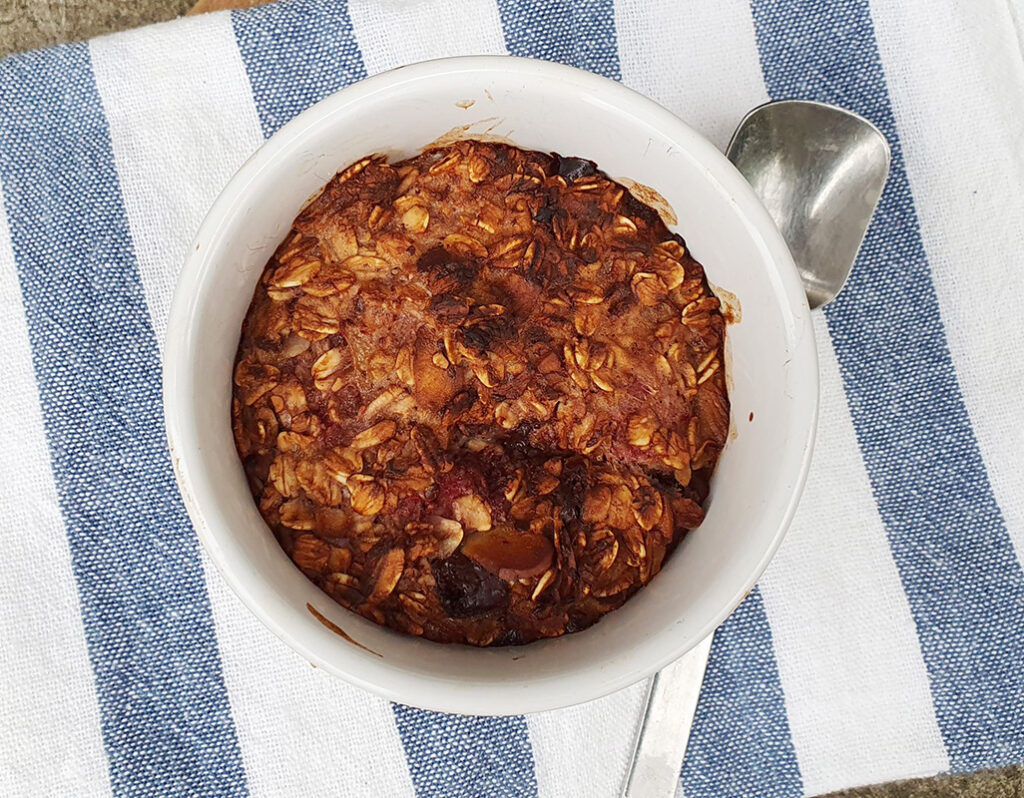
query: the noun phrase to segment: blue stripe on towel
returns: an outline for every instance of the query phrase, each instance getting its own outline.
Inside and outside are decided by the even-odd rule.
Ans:
[[[755,589],[716,633],[713,644],[682,772],[683,791],[688,798],[721,798],[725,796],[758,796],[762,798],[790,798],[803,795],[800,772],[791,739],[784,698],[774,655],[772,636],[759,591]]]
[[[509,55],[537,58],[567,64],[618,80],[621,76],[612,0],[497,0]]]
[[[861,450],[914,618],[931,684],[937,719],[955,771],[969,771],[1024,761],[1024,576],[991,489],[955,373],[924,248],[867,0],[753,0],[752,8],[767,88],[773,98],[800,97],[838,103],[871,119],[888,138],[894,150],[890,180],[846,291],[825,311]]]
[[[235,32],[253,91],[257,110],[267,136],[298,113],[330,93],[366,76],[345,6],[321,0],[296,0],[233,14]],[[473,718],[429,712],[394,704],[394,713],[418,796],[497,795],[535,795],[537,790],[531,747],[524,718]]]
[[[503,717],[472,717],[424,711],[394,703],[393,708],[397,726],[408,758],[414,787],[418,798],[474,798],[478,796],[501,796],[505,798],[529,798],[538,794],[531,745],[528,737],[525,719],[521,716]]]
[[[113,791],[119,795],[246,795],[247,787],[225,687],[197,544],[174,482],[164,434],[158,352],[136,264],[105,119],[93,77],[87,45],[78,44],[10,58],[0,65],[0,170],[53,471],[67,531],[89,653],[93,668]]]
[[[231,12],[234,31],[256,102],[264,136],[268,137],[301,111],[341,88],[366,76],[365,67],[353,31],[346,4],[328,0],[298,0]]]

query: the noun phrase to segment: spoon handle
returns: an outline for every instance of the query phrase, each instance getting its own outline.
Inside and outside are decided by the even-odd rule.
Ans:
[[[622,798],[671,798],[675,795],[711,647],[711,634],[688,653],[656,674],[651,680],[644,704],[644,712],[622,791]]]

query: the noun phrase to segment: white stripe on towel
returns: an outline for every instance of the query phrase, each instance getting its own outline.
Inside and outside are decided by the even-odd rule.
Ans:
[[[815,313],[822,386],[818,438],[806,489],[788,535],[759,584],[772,630],[780,677],[786,697],[791,733],[807,795],[815,795],[845,787],[939,772],[950,766],[936,719],[915,627],[859,452],[837,363],[823,315]]]
[[[165,344],[167,314],[178,274],[203,215],[234,172],[263,142],[244,67],[234,41],[229,15],[220,15],[216,21],[198,17],[93,40],[90,44],[94,73],[110,129],[115,161],[140,272],[161,353]]]
[[[640,714],[640,705],[646,691],[647,680],[600,699],[565,709],[526,716],[533,752],[539,795],[548,798],[586,798],[617,795],[621,789]],[[581,755],[582,751],[599,744],[600,756]]]
[[[238,166],[262,143],[262,133],[228,14],[213,21],[207,17],[98,40],[91,45],[98,85],[110,125],[111,138],[133,239],[139,258],[147,300],[161,343],[173,285],[188,245],[210,204]],[[204,557],[204,568],[230,700],[252,795],[412,795],[412,785],[389,704],[311,667],[263,627],[241,604]]]
[[[767,101],[748,0],[690,0],[682,6],[677,0],[620,0],[615,4],[617,33],[623,82],[665,106],[724,150],[735,127],[746,111]]]
[[[409,63],[448,56],[475,54],[506,54],[503,31],[497,5],[491,0],[484,2],[454,3],[444,0],[383,3],[373,0],[350,0],[348,10],[355,37],[361,50],[367,74],[371,75]]]

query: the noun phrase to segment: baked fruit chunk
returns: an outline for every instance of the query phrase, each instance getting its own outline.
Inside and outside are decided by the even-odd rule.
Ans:
[[[232,412],[235,441],[260,512],[294,563],[337,602],[383,625],[438,641],[487,645],[518,644],[586,628],[649,582],[686,531],[702,523],[709,478],[728,434],[729,412],[723,358],[725,320],[700,266],[654,211],[587,161],[477,141],[461,141],[392,165],[382,156],[366,157],[338,173],[303,210],[262,274],[243,326],[235,367]]]

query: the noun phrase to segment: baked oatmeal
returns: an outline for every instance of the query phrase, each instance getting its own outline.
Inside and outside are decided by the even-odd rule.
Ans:
[[[296,566],[337,602],[380,624],[437,641],[489,645],[517,644],[584,629],[619,606],[656,575],[682,535],[702,523],[710,476],[728,434],[729,408],[723,364],[724,318],[701,267],[656,213],[586,160],[464,140],[391,165],[381,156],[366,157],[343,170],[305,207],[262,274],[242,329],[235,367],[232,412],[235,441],[259,510]]]

